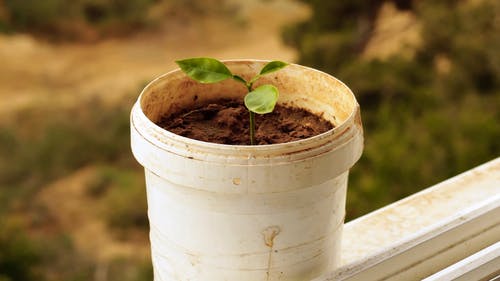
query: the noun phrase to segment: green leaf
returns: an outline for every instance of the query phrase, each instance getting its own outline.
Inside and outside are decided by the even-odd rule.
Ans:
[[[242,78],[243,77],[237,75],[233,75],[232,79],[233,77],[233,79],[242,83],[245,85],[247,85],[247,84],[246,80]]]
[[[263,75],[279,70],[287,66],[289,64],[288,63],[280,61],[272,61],[268,63],[261,69],[260,73],[255,76],[250,80],[249,85],[251,85],[256,81]]]
[[[179,66],[188,76],[197,81],[203,83],[214,83],[222,81],[233,77],[233,76],[229,69],[221,62],[215,59],[211,58],[192,58],[188,59],[175,61]]]
[[[270,73],[281,69],[287,66],[288,64],[288,63],[280,61],[272,61],[268,63],[261,69],[259,75],[262,75]]]
[[[274,85],[265,84],[267,85],[262,85],[247,94],[244,99],[245,106],[251,111],[255,113],[262,114],[269,113],[273,111],[279,96],[278,90]]]

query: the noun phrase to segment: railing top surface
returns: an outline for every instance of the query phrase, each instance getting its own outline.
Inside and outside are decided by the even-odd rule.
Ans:
[[[411,272],[420,271],[435,272],[441,266],[446,266],[469,255],[498,240],[500,233],[500,157],[401,200],[350,222],[345,225],[342,243],[342,267],[338,270],[315,280],[362,280],[366,274],[374,279],[409,280],[400,278],[411,276]],[[434,263],[429,260],[435,258]],[[394,267],[401,267],[397,271]]]
[[[493,160],[403,199],[350,222],[345,225],[343,245],[343,264],[348,264],[391,245],[396,241],[432,226],[441,221],[445,221],[451,217],[464,212],[468,208],[473,208],[482,202],[500,198],[500,157]]]

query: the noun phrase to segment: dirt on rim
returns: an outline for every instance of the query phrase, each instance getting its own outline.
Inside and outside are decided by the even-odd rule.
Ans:
[[[230,100],[217,100],[197,108],[190,108],[174,114],[162,118],[158,125],[171,132],[186,137],[207,142],[234,145],[250,145],[249,130],[249,113],[242,101]],[[274,111],[265,115],[256,114],[255,119],[255,138],[258,145],[274,144],[290,142],[308,138],[326,132],[334,127],[331,123],[323,118],[303,109],[288,107],[277,105]]]

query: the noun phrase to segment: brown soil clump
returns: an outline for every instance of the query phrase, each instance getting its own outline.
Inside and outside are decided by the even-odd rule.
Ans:
[[[207,142],[235,145],[250,145],[249,132],[249,114],[242,101],[226,100],[219,100],[200,107],[188,109],[173,115],[162,118],[157,124],[167,130],[176,134],[186,137]],[[334,127],[330,122],[303,109],[288,107],[277,105],[272,113],[262,115],[256,114],[255,122],[256,124],[256,144],[261,145],[283,143],[304,139],[326,132]]]

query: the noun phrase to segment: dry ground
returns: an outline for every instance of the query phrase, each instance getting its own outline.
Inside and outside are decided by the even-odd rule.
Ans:
[[[8,97],[8,102],[4,101],[0,103],[0,116],[4,117],[22,108],[33,106],[73,105],[83,99],[97,96],[108,101],[113,101],[127,94],[138,91],[140,85],[175,67],[174,60],[194,56],[212,56],[220,59],[243,58],[264,58],[294,61],[296,52],[280,43],[280,28],[285,24],[307,17],[309,12],[306,6],[293,1],[283,0],[264,1],[260,0],[249,1],[238,1],[240,8],[238,14],[221,17],[204,17],[183,21],[169,21],[157,30],[144,32],[125,38],[104,40],[91,44],[50,44],[26,35],[0,36],[0,98]]]

